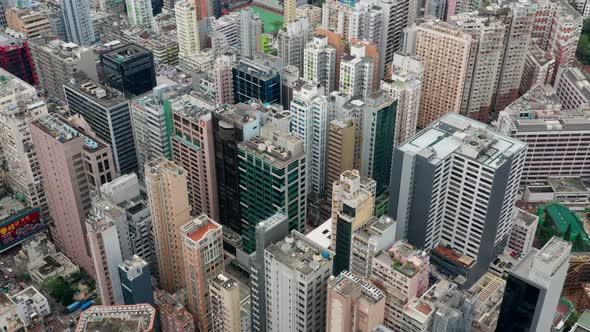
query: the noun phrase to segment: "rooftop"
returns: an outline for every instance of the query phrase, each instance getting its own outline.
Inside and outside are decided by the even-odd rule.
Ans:
[[[400,150],[413,152],[427,159],[433,164],[437,164],[452,154],[458,154],[476,161],[491,168],[497,168],[504,164],[509,158],[527,146],[520,141],[498,133],[493,128],[482,123],[454,113],[448,113],[417,134],[401,146]]]
[[[77,72],[72,79],[65,83],[67,87],[81,94],[95,103],[108,108],[128,103],[128,101],[121,92],[110,87],[96,83],[80,72]]]
[[[101,55],[104,57],[117,62],[120,63],[127,61],[132,60],[137,57],[152,53],[147,50],[137,45],[133,44],[127,44],[112,50]]]
[[[297,271],[304,275],[308,275],[320,269],[327,264],[331,264],[332,258],[332,254],[324,248],[318,245],[299,233],[295,231],[283,240],[274,244],[269,245],[266,250],[267,255],[270,254],[276,260],[292,269]]]
[[[267,80],[275,77],[279,75],[276,69],[269,66],[266,66],[259,62],[251,59],[242,58],[233,65],[238,71],[246,72],[251,75],[258,78],[263,80]]]
[[[84,148],[91,151],[94,151],[105,146],[97,140],[84,135],[79,131],[70,126],[63,120],[57,116],[47,114],[39,118],[33,123],[48,134],[52,136],[57,140],[62,143],[66,142],[81,136],[84,142]]]
[[[324,222],[307,234],[306,235],[307,238],[316,243],[322,247],[328,249],[331,244],[332,222],[332,218],[330,218]]]
[[[513,219],[523,223],[527,226],[529,226],[537,222],[539,218],[537,216],[526,211],[518,208],[515,208],[515,212],[514,217]]]
[[[17,214],[23,210],[27,208],[22,202],[17,199],[11,196],[7,196],[0,199],[0,222],[4,221],[8,218]]]
[[[82,312],[75,331],[78,332],[97,332],[101,331],[124,332],[152,331],[156,314],[156,310],[149,304],[139,304],[136,305],[100,306],[93,306]]]
[[[155,290],[154,295],[156,304],[160,310],[164,311],[168,314],[173,316],[182,323],[185,324],[188,322],[193,320],[193,317],[175,297],[168,293],[164,291],[160,290]]]
[[[583,181],[578,177],[565,177],[563,178],[550,178],[547,180],[554,192],[563,193],[572,193],[587,192],[588,188],[585,186]]]
[[[178,165],[172,161],[164,158],[161,158],[150,162],[145,166],[146,172],[146,177],[148,173],[154,176],[158,176],[162,174],[167,174],[174,173],[172,174],[182,175],[184,171],[183,168]]]
[[[238,283],[232,278],[229,278],[222,274],[217,275],[212,281],[212,283],[227,290],[231,290],[237,287],[238,287]]]
[[[214,232],[216,230],[221,230],[221,226],[204,214],[202,214],[199,216],[194,218],[187,223],[181,227],[181,233],[184,234],[193,241],[198,242],[204,239],[210,232]]]
[[[290,133],[284,132],[276,130],[277,135],[273,135],[273,141],[262,136],[255,136],[246,141],[239,143],[239,147],[251,154],[270,163],[279,168],[283,168],[304,155],[302,140]]]
[[[35,88],[23,81],[19,78],[8,72],[2,68],[0,68],[0,96],[4,97],[12,94],[16,92],[26,92],[36,94]]]
[[[343,271],[339,276],[330,278],[328,286],[331,290],[339,294],[344,297],[349,298],[360,289],[362,293],[366,298],[374,303],[381,301],[385,296],[382,291],[370,282],[359,277],[347,271]]]

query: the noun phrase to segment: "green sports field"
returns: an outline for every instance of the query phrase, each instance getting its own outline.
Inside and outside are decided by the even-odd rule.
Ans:
[[[265,33],[274,33],[278,31],[282,27],[284,23],[284,18],[283,16],[273,12],[254,5],[252,5],[246,8],[251,8],[254,12],[258,14],[264,25],[263,29]]]

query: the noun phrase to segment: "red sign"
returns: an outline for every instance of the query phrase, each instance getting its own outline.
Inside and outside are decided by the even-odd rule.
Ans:
[[[205,126],[205,121],[204,120],[200,120],[199,123],[200,126],[204,128]]]
[[[40,215],[38,210],[34,210],[27,214],[19,216],[14,220],[5,224],[0,227],[0,246],[5,247],[23,239],[39,230],[43,227],[39,219]]]

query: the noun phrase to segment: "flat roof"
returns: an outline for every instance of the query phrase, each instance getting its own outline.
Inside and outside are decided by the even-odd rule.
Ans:
[[[306,235],[307,238],[321,246],[327,249],[330,247],[331,243],[332,218],[330,218],[324,222],[307,234]]]
[[[0,222],[10,217],[15,215],[27,207],[22,202],[17,199],[10,196],[7,196],[0,199]]]
[[[547,180],[549,184],[552,188],[554,192],[566,192],[571,193],[578,192],[587,192],[588,188],[584,184],[582,180],[578,177],[565,177],[561,178],[550,178]]]
[[[199,241],[203,239],[208,232],[218,229],[220,227],[214,224],[208,223],[207,224],[201,227],[197,230],[189,233],[186,235],[194,241]]]

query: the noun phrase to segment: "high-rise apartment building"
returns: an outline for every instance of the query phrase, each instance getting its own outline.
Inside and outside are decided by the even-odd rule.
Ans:
[[[262,129],[261,135],[252,137],[238,144],[238,172],[240,188],[241,221],[243,245],[246,252],[251,253],[256,249],[255,227],[260,222],[271,216],[280,210],[285,211],[289,220],[289,230],[295,230],[304,231],[306,218],[306,162],[303,141],[294,135],[289,133],[287,127],[282,130],[270,124],[266,124]]]
[[[117,174],[128,174],[136,171],[138,167],[128,100],[124,97],[122,93],[107,86],[97,84],[84,75],[75,74],[64,86],[65,98],[71,114],[77,114],[83,117],[97,137],[109,144],[112,149]]]
[[[560,67],[558,70],[554,86],[556,90],[556,93],[559,98],[563,110],[576,110],[590,106],[590,83],[585,73],[577,67]]]
[[[14,6],[6,9],[6,26],[18,32],[23,33],[30,39],[44,35],[51,32],[51,29],[47,14],[42,11],[25,7]]]
[[[590,145],[586,143],[590,136],[590,111],[562,111],[560,102],[556,95],[554,90],[547,86],[538,86],[510,105],[499,115],[497,126],[498,131],[521,141],[528,145],[521,184],[546,181],[549,176],[580,176],[584,178],[590,177],[590,165],[584,155],[590,151]]]
[[[184,169],[187,173],[189,201],[193,215],[204,213],[216,221],[218,217],[217,196],[213,134],[212,116],[210,110],[203,106],[199,99],[189,94],[185,94],[170,100],[174,128],[174,132],[171,137],[172,151],[172,160]]]
[[[320,194],[324,192],[325,182],[327,135],[328,103],[328,99],[323,94],[323,87],[318,83],[306,83],[299,90],[294,90],[290,108],[292,118],[291,125],[291,132],[296,136],[303,140],[306,154],[307,167],[306,167],[308,179],[307,183],[309,192]]]
[[[185,309],[183,304],[186,300],[181,300],[174,296],[164,291],[158,290],[156,289],[154,293],[154,300],[159,314],[160,326],[162,332],[193,332],[197,331],[195,328],[195,318]]]
[[[424,69],[421,61],[414,56],[404,55],[398,53],[394,55],[392,67],[392,73],[391,77],[381,81],[381,89],[387,92],[390,97],[397,101],[397,111],[396,116],[394,141],[395,146],[400,145],[415,134],[416,130],[420,105],[420,97],[422,89],[422,85]]]
[[[210,17],[209,20],[209,30],[208,35],[211,41],[211,49],[218,50],[228,48],[234,48],[240,51],[241,47],[240,23],[241,13],[237,12],[233,12],[224,15],[218,18]]]
[[[261,51],[262,47],[261,42],[261,38],[263,27],[263,23],[255,12],[251,8],[246,8],[240,12],[240,43],[241,49],[240,53],[242,57],[252,58],[256,53]]]
[[[541,85],[550,84],[550,80],[554,77],[553,73],[554,67],[554,60],[552,54],[549,52],[541,50],[538,45],[534,44],[529,48],[523,72],[523,74],[519,91],[519,95],[523,95],[537,85]]]
[[[145,303],[155,306],[154,295],[154,290],[152,284],[151,270],[148,263],[139,256],[135,255],[133,257],[124,261],[118,265],[118,269],[124,303],[124,304],[128,305]]]
[[[40,117],[31,124],[31,137],[37,151],[41,173],[44,180],[43,184],[47,197],[50,215],[54,222],[48,226],[54,243],[58,249],[71,258],[89,273],[94,274],[94,268],[91,258],[86,236],[86,216],[91,207],[90,191],[97,190],[104,183],[112,181],[115,177],[115,173],[110,146],[67,123],[64,119],[51,115],[45,115]]]
[[[328,38],[324,36],[315,36],[311,42],[307,43],[304,52],[303,78],[308,81],[321,83],[324,87],[326,95],[336,89],[335,82],[336,50],[328,44]]]
[[[407,238],[409,243],[421,248],[432,249],[438,246],[445,246],[470,259],[462,259],[469,271],[464,271],[467,287],[473,284],[487,269],[496,256],[504,250],[508,240],[512,223],[513,211],[526,154],[526,144],[510,137],[502,135],[489,126],[456,114],[447,114],[420,132],[394,151],[391,189],[390,213],[397,220],[398,226],[397,238]]]
[[[60,5],[64,20],[64,24],[69,42],[84,46],[88,46],[93,44],[97,41],[92,22],[90,0],[60,0]]]
[[[328,281],[327,308],[326,331],[333,332],[373,331],[373,328],[383,323],[385,304],[385,296],[383,292],[369,281],[351,273],[346,271]]]
[[[102,304],[107,305],[120,305],[125,303],[122,290],[118,267],[123,261],[123,254],[119,239],[125,235],[118,232],[119,224],[125,225],[125,215],[111,203],[100,198],[93,198],[93,208],[89,217],[86,221],[86,227],[90,251],[94,266],[96,280]]]
[[[508,277],[498,320],[497,329],[503,331],[521,331],[525,330],[538,331],[550,331],[553,325],[554,317],[568,269],[571,247],[570,243],[554,236],[541,250],[533,249],[508,272]]]
[[[266,318],[267,307],[266,302],[266,283],[265,250],[268,245],[281,241],[289,234],[289,227],[287,215],[282,212],[278,212],[267,219],[257,224],[255,229],[256,245],[256,251],[251,255],[250,276],[251,310],[251,321],[252,331],[261,332],[267,331]]]
[[[270,245],[265,249],[266,287],[266,298],[267,312],[266,317],[267,331],[296,331],[300,329],[322,331],[326,326],[326,302],[328,281],[332,273],[332,254],[297,231],[293,231],[290,236],[279,242]],[[293,310],[295,305],[298,310]]]
[[[348,170],[340,175],[339,181],[335,181],[333,185],[332,196],[332,216],[331,247],[335,254],[333,272],[335,276],[339,275],[342,271],[349,271],[351,259],[352,237],[354,232],[361,227],[373,216],[374,208],[374,197],[372,193],[361,186],[361,177],[358,171],[354,170]]]
[[[120,237],[124,233],[128,238],[128,244],[120,240],[123,254],[123,259],[127,259],[136,254],[153,266],[156,264],[154,256],[154,245],[150,215],[150,209],[148,205],[145,188],[140,186],[137,175],[134,173],[122,176],[101,186],[100,191],[100,196],[117,207],[114,209],[119,209],[125,217],[126,221],[118,224]]]
[[[182,236],[182,247],[184,259],[184,265],[188,302],[188,310],[192,313],[195,318],[198,330],[203,331],[211,331],[214,325],[212,316],[210,283],[223,271],[224,267],[223,238],[222,227],[203,213],[182,226],[180,231]]]
[[[155,74],[155,66],[152,52],[134,44],[127,44],[101,54],[101,62],[103,66],[105,80],[106,84],[122,92],[127,96],[138,96],[151,91],[157,84]]]
[[[373,83],[374,67],[377,65],[372,58],[365,56],[365,49],[362,45],[356,44],[351,47],[350,54],[343,57],[340,63],[340,70],[339,91],[342,93],[349,94],[354,97],[360,97],[364,99],[368,98],[373,93]]]
[[[536,231],[539,221],[539,217],[522,209],[515,208],[512,227],[508,244],[508,249],[512,250],[523,255],[525,255],[531,250],[535,236]]]
[[[239,103],[246,103],[255,100],[259,100],[263,103],[267,103],[271,104],[280,102],[280,92],[281,88],[279,72],[275,69],[252,59],[243,58],[234,64],[232,69],[233,77],[234,102]]]
[[[13,34],[16,36],[12,36],[6,33],[0,32],[0,68],[4,69],[4,70],[31,85],[35,85],[37,79],[36,76],[33,61],[30,54],[28,43],[25,38],[19,34]]]
[[[238,284],[235,279],[220,274],[209,282],[211,309],[212,330],[223,332],[242,332],[242,327],[240,317],[240,289]]]
[[[352,38],[350,35],[350,28],[352,16],[355,11],[353,6],[350,6],[343,2],[336,0],[327,0],[322,6],[322,18],[321,27],[322,29],[334,32],[340,35],[344,40],[348,41]]]
[[[304,63],[304,51],[307,44],[311,39],[313,30],[307,18],[301,18],[285,24],[283,28],[279,30],[277,34],[278,44],[278,55],[282,60],[282,66],[296,66],[300,72],[302,72]]]
[[[144,170],[143,166],[149,162],[162,157],[167,159],[171,159],[172,153],[170,142],[170,137],[173,131],[171,105],[168,99],[175,94],[175,88],[172,86],[164,86],[162,87],[156,87],[152,93],[144,95],[131,101],[130,108],[133,132],[137,154],[138,174],[143,177]]]
[[[38,86],[41,91],[51,97],[65,100],[63,85],[67,83],[78,69],[88,74],[93,69],[96,73],[96,60],[93,50],[71,43],[67,43],[60,40],[39,37],[31,39],[28,41],[38,81]]]
[[[180,229],[190,218],[190,208],[188,199],[187,178],[186,171],[172,161],[160,158],[145,165],[145,179],[149,201],[154,238],[155,258],[157,263],[159,282],[160,287],[171,292],[185,286],[185,281],[182,244]]]
[[[356,141],[355,135],[356,127],[354,120],[350,118],[346,119],[338,120],[331,120],[328,126],[328,131],[326,155],[326,180],[325,182],[328,193],[333,183],[338,180],[340,176],[344,171],[351,170],[354,168],[354,149]]]
[[[154,21],[152,5],[152,0],[126,0],[127,15],[130,27],[141,27],[151,31],[153,28]]]
[[[415,249],[413,246],[403,241],[398,241],[389,249],[378,253],[373,259],[371,279],[374,283],[381,286],[384,291],[386,299],[385,304],[384,325],[389,328],[395,331],[402,331],[402,315],[404,307],[408,304],[411,299],[421,296],[428,288],[428,281],[430,270],[429,256],[423,251]]]
[[[13,192],[21,197],[28,206],[41,208],[43,220],[49,221],[49,212],[45,193],[42,182],[42,175],[38,163],[38,156],[31,137],[30,123],[47,114],[47,106],[37,96],[36,89],[23,81],[0,68],[0,77],[4,78],[0,83],[0,146],[3,154],[4,166],[6,170],[6,184]]]
[[[360,174],[362,175],[371,178],[377,182],[377,197],[383,195],[387,190],[391,173],[391,158],[393,154],[392,149],[388,148],[394,145],[394,140],[397,112],[397,102],[383,92],[379,92],[371,97],[367,98],[366,110],[363,116],[363,125]]]
[[[190,58],[200,52],[200,45],[199,28],[197,22],[197,9],[194,3],[187,0],[180,1],[175,4],[175,9],[177,32],[177,38],[179,46],[179,55],[180,65],[190,70]]]
[[[472,44],[472,36],[459,29],[442,22],[432,23],[427,22],[418,26],[416,33],[416,55],[423,60],[424,68],[424,77],[420,103],[420,109],[418,119],[418,128],[424,128],[447,113],[460,113],[461,105],[466,77],[467,67],[469,63],[469,56]]]
[[[215,85],[215,100],[218,105],[222,105],[226,104],[233,105],[234,103],[233,85],[232,78],[232,66],[236,59],[236,54],[228,52],[228,53],[218,55],[215,60],[213,70]]]
[[[297,5],[297,1],[295,0],[285,0],[283,4],[283,9],[285,25],[286,25],[295,20],[297,15],[296,10]]]

